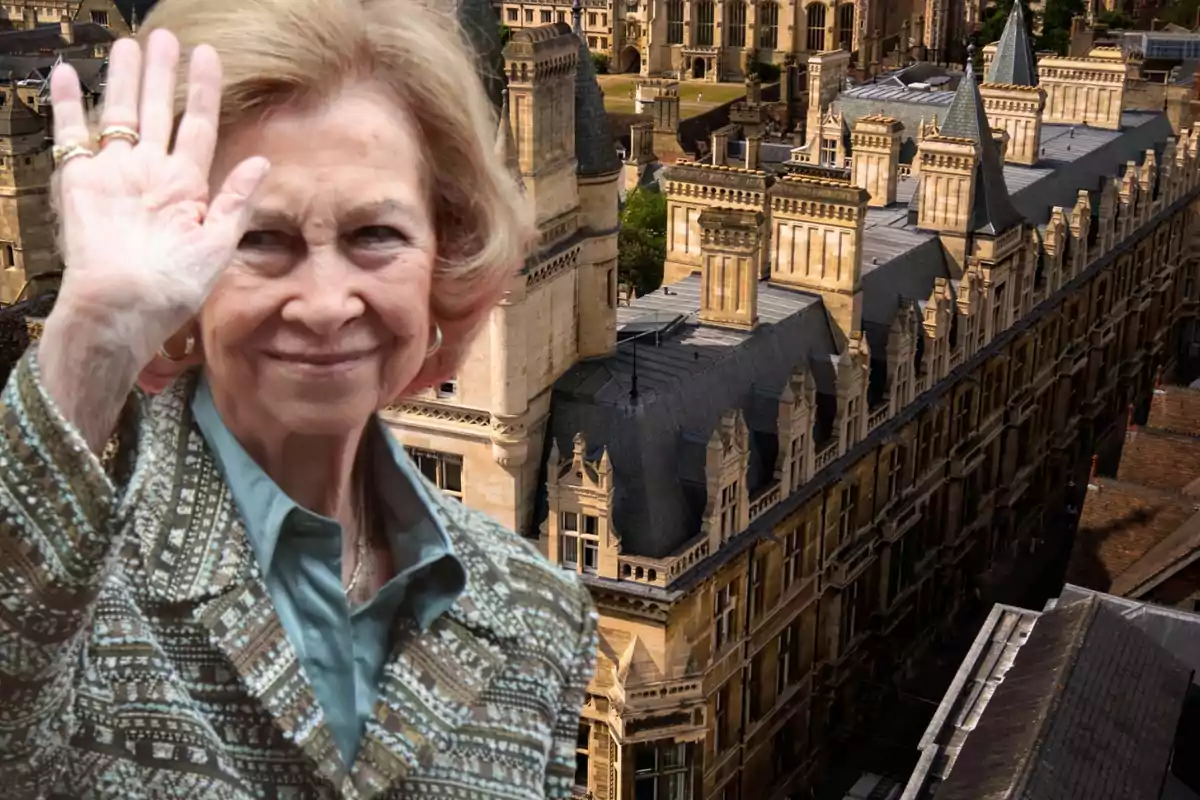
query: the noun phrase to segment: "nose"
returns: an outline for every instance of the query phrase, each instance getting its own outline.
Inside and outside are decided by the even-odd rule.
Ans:
[[[359,288],[354,266],[338,253],[336,247],[310,250],[303,263],[291,271],[289,277],[295,284],[288,300],[283,306],[281,314],[285,322],[301,325],[321,336],[332,335],[349,323],[363,316],[366,309]]]

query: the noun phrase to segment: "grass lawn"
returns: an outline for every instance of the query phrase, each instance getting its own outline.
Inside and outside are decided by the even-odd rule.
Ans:
[[[744,83],[722,83],[718,84],[696,81],[681,82],[679,84],[680,108],[681,119],[699,115],[713,107],[744,96],[745,92]],[[605,96],[605,106],[608,111],[615,113],[633,113],[635,109],[635,100],[630,96],[636,89],[636,79],[627,75],[599,75],[598,79]]]

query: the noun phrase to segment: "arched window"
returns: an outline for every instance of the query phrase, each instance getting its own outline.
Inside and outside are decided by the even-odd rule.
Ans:
[[[714,5],[712,0],[703,0],[696,5],[695,10],[697,19],[696,40],[696,46],[703,47],[709,47],[713,45],[714,23]]]
[[[768,2],[760,5],[758,18],[759,36],[759,48],[771,50],[778,48],[778,29],[779,7],[775,2]]]
[[[726,44],[731,47],[741,48],[746,46],[747,3],[742,0],[727,4],[727,17],[726,21],[727,39]]]
[[[667,43],[673,45],[684,44],[684,26],[683,22],[684,12],[684,0],[668,0],[667,5]]]
[[[853,33],[855,18],[855,8],[853,3],[845,3],[838,7],[839,47],[847,51],[851,51],[853,46]]]
[[[825,44],[826,6],[820,2],[814,2],[807,7],[807,49],[812,52],[821,52],[825,50]]]

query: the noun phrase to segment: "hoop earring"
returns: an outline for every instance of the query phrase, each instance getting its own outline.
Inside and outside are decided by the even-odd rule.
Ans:
[[[195,338],[189,334],[185,341],[185,352],[180,356],[173,356],[167,351],[165,342],[159,349],[158,355],[168,361],[175,363],[180,363],[186,360],[194,353],[195,347]]]
[[[426,357],[427,359],[431,357],[442,347],[443,341],[443,334],[442,330],[438,324],[434,322],[433,341],[427,350]]]

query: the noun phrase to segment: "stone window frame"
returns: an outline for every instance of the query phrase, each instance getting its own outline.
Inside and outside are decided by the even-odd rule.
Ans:
[[[560,563],[562,567],[582,573],[594,574],[598,571],[600,542],[598,517],[582,511],[564,510],[559,513]],[[573,560],[568,559],[568,550],[574,552]],[[592,565],[588,565],[588,554],[592,555]]]
[[[769,50],[781,49],[779,43],[778,21],[779,17],[779,3],[769,0],[760,4],[758,21],[759,37],[758,45],[760,49]]]
[[[684,0],[667,0],[667,45],[684,45]]]
[[[652,782],[654,788],[652,795],[657,800],[671,800],[678,795],[672,793],[673,788],[672,784],[677,780],[681,782],[684,798],[693,796],[693,781],[690,749],[686,742],[679,742],[664,740],[635,743],[635,747],[633,768],[635,797],[638,783]],[[650,765],[640,765],[638,756],[648,751],[653,753]],[[663,758],[664,754],[676,755],[675,759]]]
[[[576,767],[574,781],[577,788],[588,789],[588,781],[590,774],[590,743],[592,732],[592,727],[587,720],[580,720],[575,749]],[[580,782],[580,773],[582,769],[583,783]]]
[[[409,457],[420,472],[448,496],[462,501],[464,494],[464,460],[462,455],[406,446],[405,449]],[[426,467],[427,463],[432,463],[432,471],[427,471]],[[456,474],[457,480],[453,479]]]
[[[802,579],[804,541],[800,531],[807,530],[808,524],[807,520],[785,535],[783,545],[782,580],[783,591],[787,592]]]
[[[713,652],[717,652],[737,638],[737,596],[735,579],[714,591],[713,604],[714,643]]]

